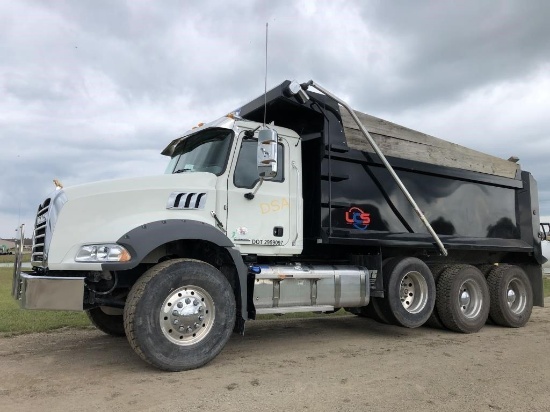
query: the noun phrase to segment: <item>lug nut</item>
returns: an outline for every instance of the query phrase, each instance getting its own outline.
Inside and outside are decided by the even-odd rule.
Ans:
[[[200,325],[199,324],[195,322],[194,325],[194,329],[197,329]]]
[[[189,326],[188,328],[187,326],[187,332],[191,332],[192,330],[193,329]]]
[[[198,311],[201,312],[203,311],[203,307],[201,306],[199,306]]]
[[[200,303],[199,302],[196,298],[193,302],[193,305],[196,306]]]
[[[180,326],[179,329],[180,332],[184,332],[185,331],[185,327],[184,326]]]
[[[205,317],[201,315],[198,317],[199,321],[202,321],[204,318]]]
[[[181,301],[177,303],[177,307],[180,308],[184,307],[183,306],[183,304]]]
[[[185,301],[186,304],[189,304],[191,302],[190,298],[186,298]]]
[[[175,309],[172,313],[173,316],[179,316],[179,312],[176,310]]]
[[[178,325],[179,324],[179,320],[178,319],[174,319],[173,323],[174,325]]]

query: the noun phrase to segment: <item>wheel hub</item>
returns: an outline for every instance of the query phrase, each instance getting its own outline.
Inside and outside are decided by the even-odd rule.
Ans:
[[[507,293],[507,301],[509,305],[511,305],[515,302],[516,298],[516,294],[514,290],[510,289],[509,289]]]
[[[160,324],[163,334],[171,341],[179,345],[191,345],[196,343],[204,338],[212,327],[215,317],[213,300],[209,294],[201,288],[194,286],[188,286],[173,291],[164,301],[160,315]]]
[[[459,290],[458,302],[460,306],[462,312],[465,317],[470,319],[474,319],[478,316],[481,311],[483,302],[482,295],[482,290],[480,284],[473,279],[469,279],[462,284]]]
[[[461,307],[462,306],[467,306],[470,304],[471,298],[469,293],[467,290],[463,290],[460,295],[460,299],[459,297]]]
[[[401,281],[399,294],[402,305],[409,313],[417,313],[423,309],[426,304],[428,297],[428,287],[426,281],[419,272],[411,271],[404,275]]]
[[[521,314],[525,310],[527,303],[526,295],[527,295],[526,289],[524,284],[516,279],[512,279],[507,286],[507,303],[513,313],[517,314]]]

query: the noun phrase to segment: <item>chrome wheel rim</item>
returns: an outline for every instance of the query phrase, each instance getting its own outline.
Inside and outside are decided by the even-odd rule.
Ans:
[[[469,319],[474,319],[479,316],[481,311],[483,302],[482,293],[482,289],[480,285],[476,282],[472,280],[468,280],[463,282],[459,289],[458,300],[462,314]]]
[[[516,279],[512,279],[508,284],[506,290],[506,301],[509,307],[511,312],[515,314],[521,314],[525,310],[526,306],[526,292],[525,285],[521,282]]]
[[[178,345],[185,346],[196,344],[206,337],[213,325],[215,318],[215,308],[213,300],[209,293],[200,287],[192,286],[186,286],[171,292],[162,304],[160,315],[160,323],[161,329],[165,337],[170,341]]]
[[[403,308],[410,313],[417,313],[423,310],[428,300],[428,285],[425,278],[417,271],[412,271],[405,274],[401,280],[400,285],[400,298]]]

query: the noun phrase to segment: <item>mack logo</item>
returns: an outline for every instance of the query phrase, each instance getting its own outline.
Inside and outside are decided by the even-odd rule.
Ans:
[[[43,224],[46,220],[46,215],[45,214],[38,216],[36,219],[36,226]]]
[[[169,209],[203,209],[205,205],[207,197],[207,193],[199,193],[177,192],[172,192],[169,197],[166,208]]]
[[[370,222],[370,214],[365,212],[357,207],[352,207],[347,211],[345,213],[345,219],[347,224],[352,225],[357,229],[362,230],[366,230]]]

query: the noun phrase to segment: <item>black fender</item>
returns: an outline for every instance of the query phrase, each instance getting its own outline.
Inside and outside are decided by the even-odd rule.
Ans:
[[[131,269],[135,267],[152,251],[158,247],[169,242],[180,240],[202,240],[207,241],[227,249],[234,263],[237,270],[240,290],[241,312],[243,319],[247,320],[247,276],[248,270],[242,259],[241,255],[231,240],[217,228],[203,222],[192,220],[169,219],[144,224],[131,230],[119,238],[116,243],[125,247],[130,253],[132,257],[130,261],[118,263],[111,262],[102,264],[102,270],[118,271]]]

